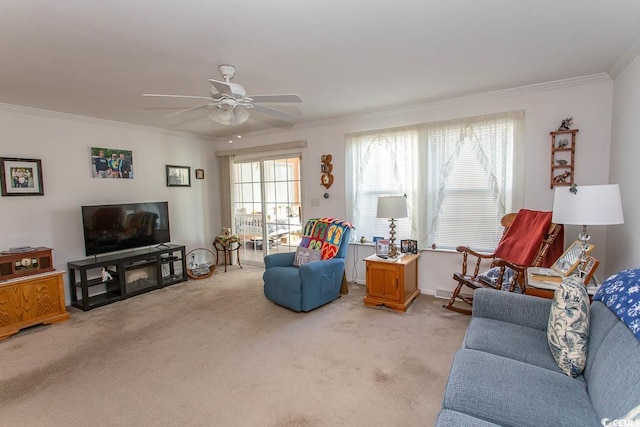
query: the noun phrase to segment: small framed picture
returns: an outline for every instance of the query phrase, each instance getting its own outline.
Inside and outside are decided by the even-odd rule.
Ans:
[[[204,169],[195,169],[195,178],[198,179],[204,179]]]
[[[389,249],[389,243],[390,243],[388,239],[379,239],[376,243],[376,256],[384,258],[388,257]]]
[[[551,267],[555,271],[565,277],[567,276],[575,270],[580,262],[581,248],[582,243],[579,240],[575,240],[555,262]],[[589,254],[594,249],[595,245],[589,243],[585,254]]]
[[[410,251],[410,240],[401,240],[401,244],[400,247],[401,253],[409,253]]]
[[[15,196],[44,195],[43,182],[41,159],[1,158],[0,159],[1,171],[0,176],[2,196]]]
[[[409,240],[409,253],[416,254],[418,253],[418,244],[417,240]]]
[[[581,278],[583,278],[583,282],[586,286],[590,282],[596,270],[599,265],[599,261],[591,256],[586,256],[585,262],[580,264],[578,267],[578,271]]]
[[[168,187],[191,187],[190,176],[190,166],[184,166],[166,165],[166,178]]]

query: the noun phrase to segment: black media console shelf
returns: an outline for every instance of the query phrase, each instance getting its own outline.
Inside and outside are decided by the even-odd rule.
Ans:
[[[68,263],[72,305],[85,311],[117,301],[187,280],[185,246],[168,244],[155,247],[141,249],[115,254],[88,258]]]

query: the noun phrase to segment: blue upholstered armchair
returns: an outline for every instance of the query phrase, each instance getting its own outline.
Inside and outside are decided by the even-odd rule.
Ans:
[[[264,260],[266,269],[263,275],[265,297],[277,304],[298,312],[302,311],[306,312],[333,301],[339,297],[345,269],[345,257],[347,250],[351,225],[339,220],[328,219],[349,226],[342,226],[339,231],[340,236],[337,250],[332,258],[320,260],[297,266],[293,265],[297,252],[277,253],[266,256]],[[305,228],[301,247],[320,248],[317,237],[324,239],[324,232],[330,240],[333,236],[330,225],[319,232],[314,228],[313,221],[327,220],[327,218],[309,220]]]

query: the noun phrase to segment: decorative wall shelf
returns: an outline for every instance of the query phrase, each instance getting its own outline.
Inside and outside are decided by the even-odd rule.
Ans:
[[[580,130],[576,129],[568,129],[566,130],[559,130],[550,132],[551,138],[551,157],[550,188],[552,189],[557,186],[569,186],[573,184],[575,179],[575,168],[574,170],[575,155],[576,133]]]

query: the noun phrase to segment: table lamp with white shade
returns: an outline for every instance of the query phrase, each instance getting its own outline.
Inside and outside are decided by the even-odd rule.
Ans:
[[[582,230],[578,237],[581,243],[580,264],[584,263],[586,259],[586,253],[590,236],[587,231],[587,225],[610,225],[623,224],[624,221],[619,186],[618,184],[610,184],[606,185],[595,185],[575,186],[570,188],[564,187],[555,187],[552,221],[557,224],[574,225],[582,225]]]
[[[395,258],[398,256],[398,250],[395,244],[395,219],[408,217],[407,211],[406,196],[387,196],[378,198],[377,213],[376,218],[386,218],[390,219],[389,258]]]

